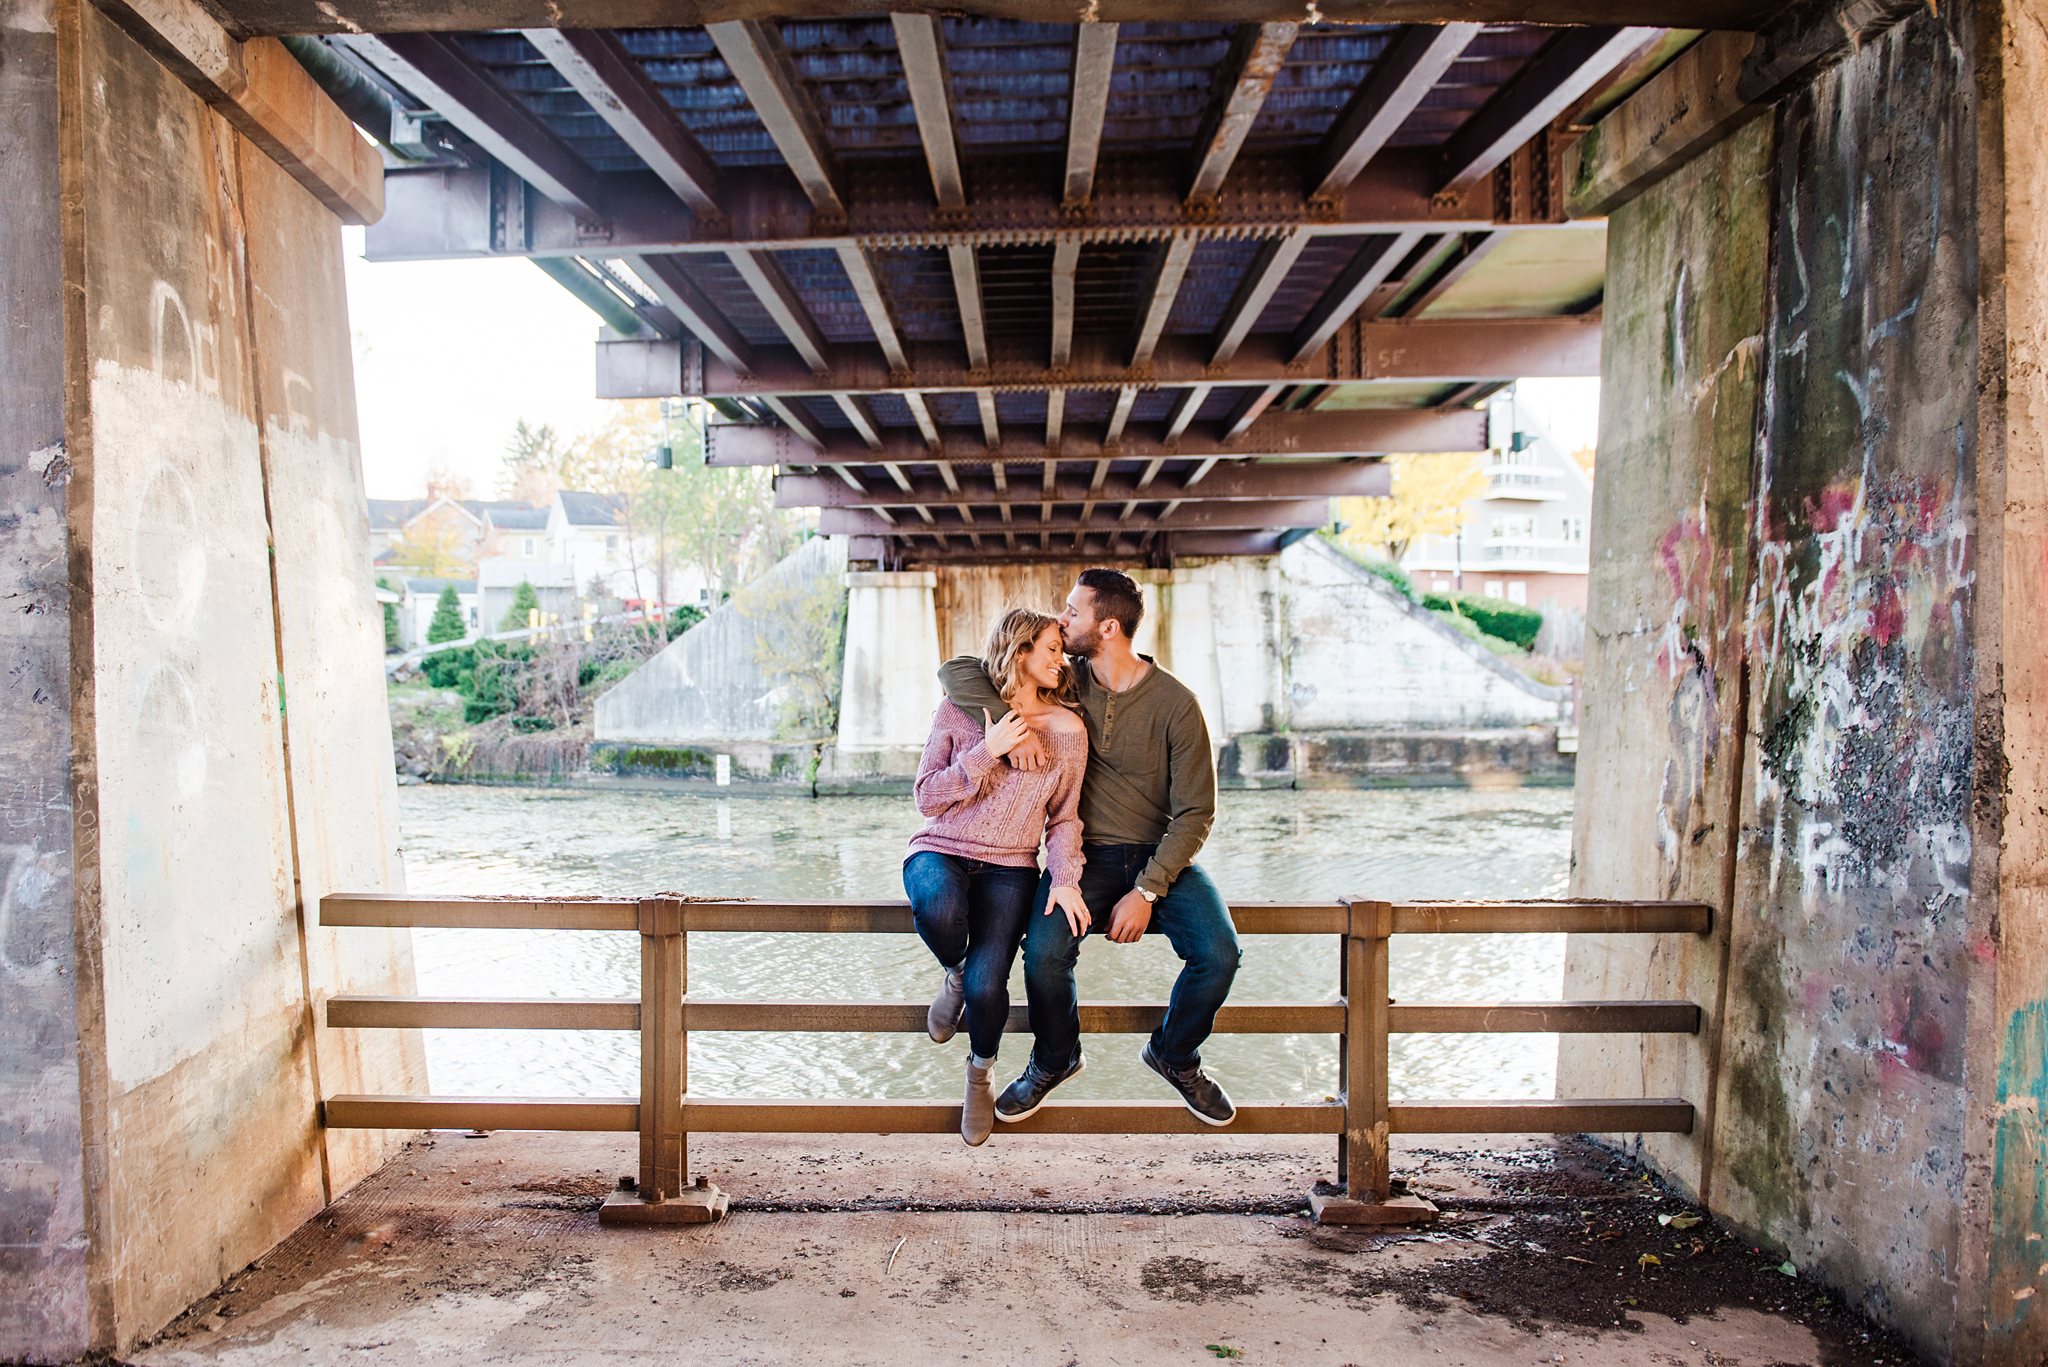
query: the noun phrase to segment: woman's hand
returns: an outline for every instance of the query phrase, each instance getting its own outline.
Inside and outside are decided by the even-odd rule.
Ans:
[[[1017,746],[1028,734],[1028,728],[1022,716],[1012,709],[1001,722],[993,722],[989,710],[985,708],[985,743],[991,755],[999,758],[1006,755]]]
[[[1060,886],[1052,888],[1045,914],[1050,915],[1056,906],[1064,914],[1075,938],[1079,939],[1085,934],[1092,922],[1092,917],[1078,886]]]

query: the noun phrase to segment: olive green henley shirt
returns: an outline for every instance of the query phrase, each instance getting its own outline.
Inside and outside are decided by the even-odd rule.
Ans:
[[[1217,792],[1214,762],[1205,721],[1193,691],[1145,656],[1151,668],[1127,690],[1114,692],[1094,679],[1088,659],[1072,658],[1090,744],[1079,809],[1085,845],[1156,844],[1156,850],[1135,882],[1140,889],[1162,897],[1199,851],[1213,825]],[[979,657],[965,656],[948,661],[940,670],[941,687],[952,702],[978,723],[986,712],[999,720],[1010,708],[995,691]]]

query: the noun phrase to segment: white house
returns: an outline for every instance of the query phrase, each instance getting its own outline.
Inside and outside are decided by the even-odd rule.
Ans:
[[[592,581],[601,581],[611,597],[631,600],[652,592],[651,573],[640,576],[647,581],[636,588],[631,547],[618,496],[576,491],[558,491],[548,513],[547,532],[553,560],[568,567],[578,594],[587,595]]]
[[[455,587],[461,610],[465,634],[475,632],[479,619],[477,581],[410,577],[403,580],[397,615],[401,649],[411,650],[428,644],[427,635],[441,592],[451,584]]]
[[[1486,491],[1468,504],[1466,521],[1457,534],[1418,538],[1401,562],[1419,589],[1479,593],[1537,607],[1547,601],[1583,611],[1587,602],[1589,569],[1588,536],[1592,505],[1592,477],[1510,392],[1496,396],[1489,406],[1489,442],[1485,465]]]

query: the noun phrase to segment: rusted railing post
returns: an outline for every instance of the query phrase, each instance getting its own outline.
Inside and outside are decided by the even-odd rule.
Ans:
[[[687,941],[683,923],[684,904],[676,899],[652,898],[637,902],[641,950],[640,1020],[641,1064],[639,1171],[636,1192],[615,1191],[600,1210],[601,1223],[697,1223],[715,1220],[725,1212],[727,1197],[702,1179],[686,1189],[687,1146],[682,1109],[687,1080],[684,998],[687,988]]]
[[[1410,1197],[1394,1198],[1391,1192],[1389,1073],[1389,944],[1393,926],[1392,903],[1350,899],[1340,978],[1346,1007],[1340,1058],[1340,1080],[1346,1117],[1338,1151],[1347,1194],[1342,1198],[1314,1196],[1311,1205],[1320,1224],[1406,1224],[1432,1220],[1438,1212],[1431,1203]]]

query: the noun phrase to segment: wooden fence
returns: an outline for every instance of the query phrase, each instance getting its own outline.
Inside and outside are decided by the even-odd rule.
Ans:
[[[636,1029],[641,1035],[641,1086],[638,1098],[490,1098],[342,1095],[326,1100],[323,1119],[329,1128],[447,1128],[639,1132],[638,1192],[606,1203],[607,1223],[715,1219],[725,1201],[702,1181],[687,1185],[687,1133],[955,1133],[960,1105],[936,1101],[709,1098],[688,1093],[687,1054],[689,1031],[923,1032],[927,1005],[900,1001],[763,1001],[692,998],[687,991],[687,945],[690,932],[915,933],[906,901],[778,901],[430,899],[374,894],[325,896],[319,913],[322,926],[617,931],[641,935],[640,997],[598,1000],[336,996],[327,1001],[330,1028]],[[1426,1202],[1392,1198],[1388,1137],[1395,1133],[1690,1132],[1695,1108],[1684,1099],[1408,1100],[1388,1096],[1388,1037],[1398,1033],[1695,1033],[1701,1012],[1691,1001],[1396,1004],[1388,996],[1389,941],[1401,934],[1552,933],[1706,934],[1712,923],[1709,905],[1677,902],[1392,902],[1350,899],[1334,903],[1237,903],[1230,910],[1240,935],[1327,935],[1339,938],[1340,997],[1332,1002],[1228,1002],[1216,1018],[1218,1033],[1337,1035],[1340,1096],[1332,1102],[1249,1102],[1238,1105],[1234,1133],[1333,1134],[1348,1197],[1314,1200],[1319,1220],[1337,1223],[1408,1222],[1435,1214]],[[1210,1133],[1177,1101],[1053,1102],[1025,1121],[999,1126],[998,1133]],[[1083,1032],[1149,1033],[1165,1015],[1164,1003],[1083,1002]],[[1007,1029],[1027,1031],[1026,1008],[1017,1004]]]

